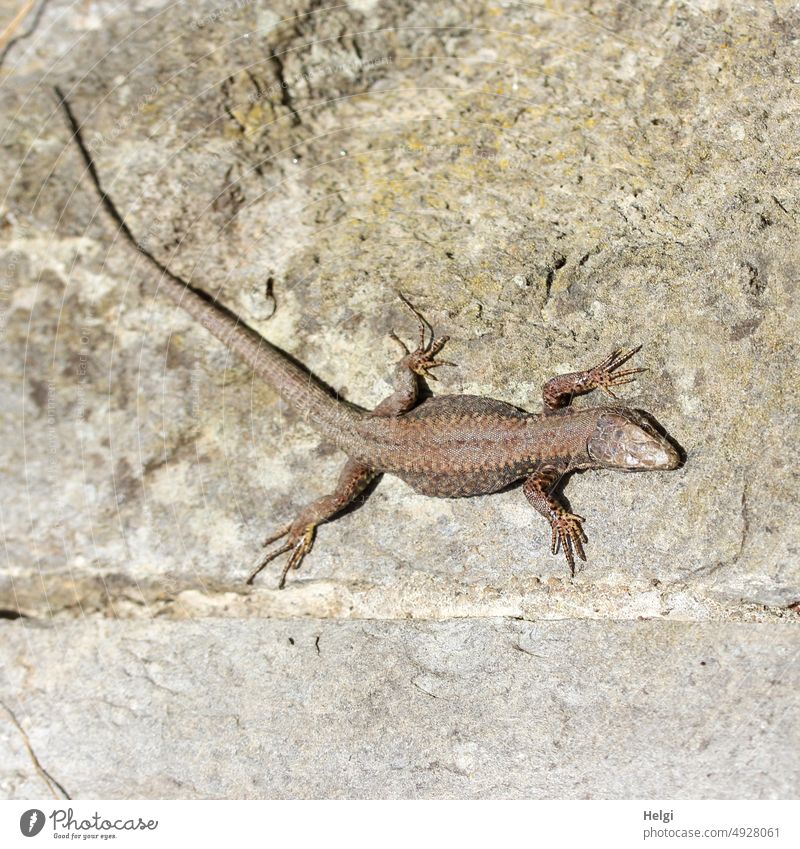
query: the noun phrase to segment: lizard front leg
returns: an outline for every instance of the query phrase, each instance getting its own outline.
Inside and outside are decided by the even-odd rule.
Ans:
[[[435,359],[449,340],[449,336],[436,337],[431,327],[421,314],[401,293],[401,299],[417,317],[419,328],[419,341],[416,349],[411,352],[405,343],[392,331],[391,338],[401,346],[404,355],[396,367],[393,379],[394,392],[384,400],[372,411],[372,415],[383,417],[398,416],[412,409],[416,403],[419,390],[419,377],[436,380],[431,370],[445,365],[454,366],[454,363]],[[426,331],[430,333],[430,338],[426,340]]]
[[[523,486],[523,492],[531,505],[549,521],[552,530],[551,549],[554,555],[562,548],[573,577],[575,573],[574,553],[582,560],[587,561],[582,544],[588,541],[581,524],[582,517],[569,513],[554,493],[555,488],[563,476],[563,470],[552,467],[547,467],[538,471],[526,480]]]
[[[289,569],[298,569],[303,559],[312,549],[317,526],[330,520],[354,501],[377,475],[372,469],[354,460],[348,460],[341,473],[334,491],[303,508],[295,520],[282,528],[264,541],[265,548],[286,536],[286,541],[282,546],[264,555],[247,580],[247,584],[252,584],[259,573],[274,559],[284,553],[291,552],[282,572],[278,589],[284,588]]]
[[[547,381],[543,387],[544,412],[549,413],[569,405],[574,396],[585,394],[599,388],[612,398],[617,398],[611,388],[632,382],[635,378],[632,376],[645,371],[645,368],[633,368],[620,371],[616,371],[641,349],[642,345],[627,350],[619,349],[614,351],[605,359],[595,367],[585,370],[556,376]]]

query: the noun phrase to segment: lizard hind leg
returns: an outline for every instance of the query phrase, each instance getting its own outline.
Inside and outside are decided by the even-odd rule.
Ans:
[[[376,472],[363,464],[353,460],[348,460],[341,473],[334,491],[313,502],[302,509],[294,521],[284,526],[266,539],[263,544],[266,547],[287,536],[286,541],[279,547],[261,556],[247,580],[247,584],[252,585],[259,573],[271,562],[281,555],[290,552],[280,577],[278,588],[283,590],[289,570],[299,568],[304,558],[312,549],[318,525],[331,520],[353,502],[377,476]]]
[[[305,524],[302,519],[299,523],[290,523],[277,532],[266,538],[262,545],[266,547],[281,538],[288,535],[288,541],[278,548],[268,552],[260,558],[257,566],[247,579],[246,583],[251,586],[258,574],[271,562],[284,553],[291,551],[291,555],[287,560],[282,571],[278,586],[281,590],[285,585],[286,577],[290,569],[298,568],[304,557],[312,548],[316,524]]]
[[[443,366],[455,366],[455,363],[436,359],[436,358],[450,338],[447,334],[437,338],[431,325],[405,295],[398,293],[401,300],[412,312],[417,319],[419,330],[419,339],[417,347],[414,351],[410,351],[403,341],[393,332],[390,337],[402,346],[405,356],[400,364],[412,372],[427,379],[437,380],[435,375],[429,373],[431,369]],[[430,333],[430,338],[426,340],[426,333]]]
[[[400,300],[416,315],[419,326],[419,339],[417,347],[412,351],[396,333],[392,332],[389,337],[399,344],[404,355],[397,365],[392,379],[393,393],[382,401],[372,412],[372,416],[385,417],[400,416],[413,408],[417,401],[420,387],[419,382],[420,377],[432,380],[437,380],[430,370],[443,366],[456,366],[451,362],[437,359],[438,355],[449,340],[449,336],[436,337],[432,327],[422,315],[403,294],[399,293]],[[425,337],[430,332],[430,339]]]

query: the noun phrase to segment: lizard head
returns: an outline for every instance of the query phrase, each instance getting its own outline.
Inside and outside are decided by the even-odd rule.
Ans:
[[[641,413],[630,409],[605,411],[599,418],[594,431],[587,441],[587,450],[592,460],[598,463],[601,467],[627,471],[671,470],[680,467],[682,460],[679,453],[671,442],[656,430],[653,424]]]

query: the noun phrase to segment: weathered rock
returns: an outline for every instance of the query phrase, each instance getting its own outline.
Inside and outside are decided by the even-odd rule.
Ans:
[[[788,709],[800,684],[795,627],[784,625],[581,622],[527,623],[502,619],[434,623],[305,621],[116,622],[95,620],[42,628],[19,623],[4,626],[0,655],[16,694],[10,705],[41,765],[74,798],[167,797],[283,798],[287,797],[794,798],[800,786],[800,769],[796,755],[800,728]],[[0,732],[12,757],[1,759],[0,790],[5,797],[44,796],[46,791],[25,750],[20,731],[0,715]]]
[[[593,472],[568,490],[591,533],[590,563],[572,584],[547,549],[547,530],[516,493],[465,502],[431,502],[387,481],[365,509],[324,530],[297,581],[390,588],[402,609],[404,588],[432,579],[457,594],[478,586],[511,592],[515,581],[557,576],[572,599],[587,586],[601,599],[662,589],[686,593],[698,615],[742,601],[782,606],[798,598],[797,404],[797,272],[792,65],[788,57],[797,11],[684,8],[670,18],[610,6],[606,16],[528,10],[364,4],[287,21],[249,4],[156,11],[144,26],[124,9],[100,4],[90,17],[54,2],[41,16],[39,31],[7,53],[2,95],[7,117],[4,366],[11,393],[3,424],[7,488],[25,494],[9,505],[4,527],[10,559],[2,593],[36,613],[94,601],[96,586],[149,601],[185,590],[238,591],[261,534],[332,484],[339,460],[212,340],[164,300],[148,294],[155,275],[128,250],[103,211],[54,102],[53,84],[68,94],[105,186],[139,239],[172,268],[215,293],[356,402],[371,406],[388,391],[391,327],[412,329],[394,293],[402,285],[453,338],[450,354],[459,361],[440,388],[496,395],[535,410],[540,382],[557,371],[590,363],[614,345],[643,340],[650,374],[626,393],[627,400],[652,411],[687,449],[689,461],[680,473],[629,478]],[[263,294],[268,277],[276,278],[277,314]]]
[[[327,11],[312,3],[146,3],[143,10],[106,1],[84,6],[53,0],[39,5],[1,56],[0,345],[3,568],[0,574],[0,609],[33,617],[312,618],[319,620],[502,617],[571,619],[795,622],[800,590],[798,213],[796,47],[800,12],[789,4],[679,3],[661,8],[564,2],[553,8],[459,2],[379,3],[361,0]],[[642,342],[649,373],[625,389],[625,401],[653,413],[688,452],[679,472],[636,476],[592,472],[571,480],[566,494],[587,522],[589,561],[574,579],[549,551],[549,531],[517,491],[464,501],[426,500],[395,479],[383,479],[364,507],[321,529],[315,549],[283,594],[273,590],[277,568],[251,590],[242,583],[266,533],[331,486],[343,460],[204,331],[153,291],[159,276],[132,250],[102,207],[56,100],[55,86],[68,97],[105,188],[137,238],[163,263],[218,297],[356,404],[372,406],[389,392],[393,328],[411,337],[416,329],[395,294],[402,288],[452,340],[446,353],[461,366],[443,373],[435,391],[487,394],[535,410],[544,379],[593,362],[618,345]],[[669,795],[674,775],[654,794]]]

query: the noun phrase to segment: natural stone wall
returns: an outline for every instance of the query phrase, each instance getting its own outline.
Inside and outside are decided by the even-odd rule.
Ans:
[[[743,647],[726,655],[733,676],[749,674],[759,651],[786,677],[773,634],[792,656],[800,595],[798,211],[796,48],[800,17],[793,4],[561,2],[556,4],[354,1],[327,11],[316,2],[71,3],[42,0],[0,48],[0,339],[2,504],[0,609],[26,620],[6,625],[4,701],[48,752],[78,704],[71,696],[57,709],[43,684],[31,689],[23,671],[44,675],[55,661],[43,647],[64,630],[88,660],[93,641],[108,641],[108,688],[115,686],[126,634],[147,634],[165,663],[206,639],[222,653],[226,635],[286,635],[305,617],[344,641],[367,621],[470,620],[432,625],[442,659],[523,627],[514,621],[567,620],[569,627],[532,626],[534,637],[572,645],[569,628],[615,656],[634,687],[646,662],[626,654],[635,619],[657,646],[673,646],[663,692],[679,700],[695,642]],[[67,95],[103,185],[135,236],[160,262],[214,295],[353,402],[370,407],[386,396],[395,349],[389,331],[413,338],[416,327],[396,295],[402,289],[451,340],[436,392],[485,394],[537,411],[541,382],[556,373],[590,365],[616,346],[644,343],[640,359],[651,370],[623,390],[626,403],[649,410],[684,447],[688,461],[678,472],[632,476],[595,472],[574,477],[566,490],[575,511],[586,517],[589,560],[573,579],[549,549],[549,530],[518,491],[460,501],[426,499],[395,479],[383,479],[362,508],[319,530],[316,547],[283,593],[274,590],[278,566],[249,588],[243,584],[265,534],[332,486],[343,459],[201,328],[155,292],[159,274],[134,252],[102,207],[57,100],[55,88]],[[594,756],[586,747],[544,777],[520,769],[504,784],[493,771],[499,748],[465,768],[475,782],[449,777],[438,794],[422,773],[417,753],[380,785],[388,795],[604,795],[602,775],[576,785],[568,765]],[[190,785],[189,765],[167,785],[152,777],[163,751],[136,766],[136,745],[115,786],[92,771],[90,755],[73,738],[71,783],[84,795],[277,794],[276,785],[227,775]],[[640,792],[655,796],[686,795],[789,795],[797,776],[778,755],[778,723],[767,732],[779,770],[743,773],[725,787],[675,760]],[[395,623],[383,650],[326,671],[364,693],[426,629]],[[319,784],[301,766],[314,758],[312,744],[302,756],[283,753],[292,795],[382,795],[378,786],[338,779],[335,761]],[[42,793],[24,755],[3,781],[10,796]],[[166,693],[146,713],[118,721],[141,739],[169,706]],[[546,690],[556,700],[595,672],[575,651],[572,681],[552,680]],[[376,712],[394,699],[414,714],[417,694],[400,681],[375,697]],[[724,701],[724,738],[757,702]],[[266,701],[291,695],[291,684],[268,678],[254,691]],[[543,736],[518,741],[531,764],[545,758]],[[635,794],[634,772],[623,773],[605,793]],[[771,694],[776,713],[790,710],[790,687]],[[233,663],[227,685],[238,692],[250,679]],[[728,739],[745,760],[755,739]],[[18,727],[9,720],[8,739],[22,753]],[[317,705],[336,712],[334,686]],[[690,727],[678,720],[673,754]],[[299,660],[297,686],[313,673]],[[366,706],[361,730],[377,721]],[[20,7],[3,1],[4,21]]]

